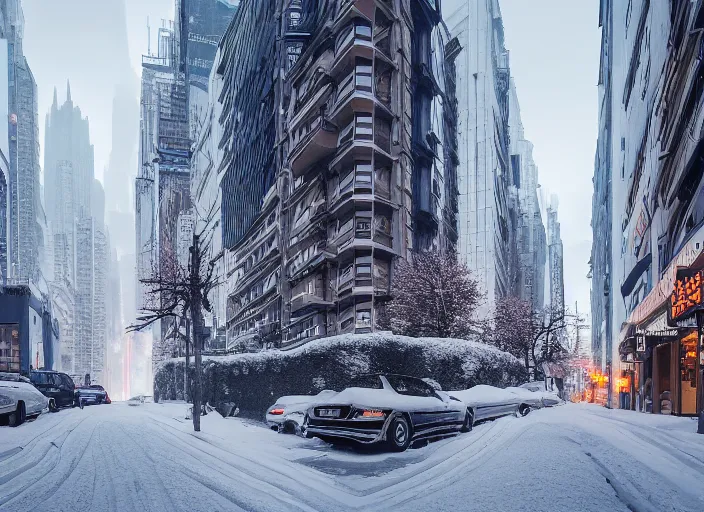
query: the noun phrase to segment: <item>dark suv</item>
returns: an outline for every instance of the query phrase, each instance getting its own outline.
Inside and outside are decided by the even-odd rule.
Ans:
[[[75,385],[73,381],[67,374],[54,371],[44,370],[33,370],[30,374],[30,380],[39,391],[50,399],[53,398],[56,407],[70,407],[75,405]]]

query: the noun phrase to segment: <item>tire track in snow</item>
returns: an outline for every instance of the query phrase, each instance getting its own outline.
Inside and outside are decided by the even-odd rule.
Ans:
[[[77,429],[77,428],[61,433],[65,436],[60,445],[54,445],[58,450],[58,456],[50,468],[36,478],[16,490],[6,497],[0,500],[0,506],[10,502],[19,502],[26,498],[30,501],[27,510],[33,510],[47,502],[66,482],[82,459],[89,445],[95,431],[94,425],[91,434],[77,457],[64,457],[64,447],[67,441]],[[59,474],[55,474],[55,470],[60,467],[65,458],[68,460],[68,470],[61,471]],[[51,479],[56,481],[53,485],[47,488],[44,478],[51,473]],[[36,484],[40,484],[44,487],[39,493],[35,492],[30,492]],[[78,437],[75,442],[79,442],[83,438]],[[79,424],[83,424],[82,420]],[[15,508],[11,510],[19,510]]]
[[[220,463],[235,469],[255,482],[264,483],[289,496],[294,497],[312,507],[310,510],[317,510],[321,503],[323,495],[333,502],[336,510],[345,510],[349,506],[339,501],[339,493],[347,490],[336,481],[319,472],[297,463],[282,459],[273,463],[264,459],[257,459],[233,452],[228,447],[215,444],[191,432],[186,432],[156,419],[155,424],[165,432],[179,441],[184,447],[193,448],[188,442],[196,439],[211,450],[218,450],[217,454],[201,450],[197,453],[205,453]],[[311,503],[312,499],[311,495],[316,495],[316,503]],[[223,453],[227,455],[230,460],[222,458]],[[322,510],[331,510],[324,506]],[[184,451],[183,447],[178,447]]]
[[[262,461],[251,460],[214,445],[193,434],[184,432],[160,421],[156,421],[155,425],[159,426],[160,430],[179,443],[167,445],[172,449],[177,449],[195,461],[194,466],[208,465],[210,469],[229,480],[237,480],[239,485],[245,486],[255,493],[263,497],[275,497],[282,503],[288,504],[288,508],[282,510],[288,510],[292,507],[311,512],[318,510],[347,510],[346,506],[333,497],[334,503],[325,503],[322,499],[321,492],[336,486],[327,482],[328,488],[310,488],[302,479],[298,480],[282,470],[270,471],[262,465]],[[226,454],[229,458],[244,460],[246,464],[236,463],[221,457]],[[209,449],[207,451],[197,447],[198,442]],[[225,470],[234,469],[240,474],[234,474]],[[189,471],[188,476],[195,479],[195,473]],[[213,454],[211,450],[215,448],[222,453]],[[283,467],[287,461],[279,461],[279,467]],[[317,503],[309,504],[312,498],[316,499]],[[297,468],[300,474],[301,466],[294,468],[294,475]],[[204,456],[209,459],[208,464],[204,460]],[[198,440],[196,444],[192,443],[194,439]],[[174,431],[170,431],[163,427],[167,427]],[[207,474],[202,476],[207,479]]]
[[[431,470],[440,469],[438,464],[419,472],[418,477],[421,481],[415,484],[398,485],[399,491],[392,487],[368,497],[370,502],[364,510],[386,510],[392,507],[403,509],[403,505],[414,500],[419,496],[434,493],[466,479],[472,473],[479,470],[499,452],[507,449],[528,431],[523,424],[513,428],[505,427],[490,438],[488,443],[482,446],[478,451],[463,459],[464,449],[442,462],[442,466],[450,466],[447,470],[433,471],[433,475],[425,475]],[[491,441],[500,441],[495,444]]]

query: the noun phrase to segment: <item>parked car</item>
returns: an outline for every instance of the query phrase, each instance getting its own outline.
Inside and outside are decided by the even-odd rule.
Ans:
[[[316,404],[308,409],[303,426],[306,437],[317,437],[332,444],[348,439],[362,444],[385,443],[393,451],[404,451],[412,442],[456,434],[471,429],[472,419],[464,403],[433,387],[420,379],[401,375],[364,375],[356,379],[351,386],[332,396],[323,403]]]
[[[513,414],[523,416],[527,415],[531,409],[530,404],[524,399],[511,391],[487,385],[478,385],[465,390],[448,391],[448,394],[464,402],[470,411],[474,423],[475,422],[493,419]]]
[[[90,385],[88,386],[80,386],[76,388],[76,402],[78,403],[83,402],[84,405],[89,404],[95,404],[110,403],[108,395],[102,386],[98,385]]]
[[[267,425],[272,429],[279,432],[296,434],[301,433],[301,427],[307,410],[311,407],[337,394],[337,392],[330,390],[324,390],[316,395],[294,395],[281,397],[268,409],[265,417]]]
[[[531,410],[540,409],[544,407],[540,394],[521,387],[507,387],[506,390],[511,392],[515,394],[526,404],[530,406]]]
[[[520,388],[526,389],[539,395],[543,407],[550,407],[564,403],[564,400],[559,395],[557,391],[548,389],[544,381],[535,381],[521,385]]]
[[[45,396],[25,377],[12,373],[0,373],[0,420],[4,425],[6,423],[13,427],[21,425],[26,419],[36,417],[49,408],[49,399]]]
[[[137,406],[141,405],[146,402],[145,401],[145,397],[142,395],[139,395],[129,398],[127,402],[129,406]]]
[[[60,407],[70,407],[75,405],[75,385],[73,380],[67,374],[59,372],[47,370],[33,370],[30,374],[30,379],[33,385],[48,398],[54,401],[50,404],[53,411]]]

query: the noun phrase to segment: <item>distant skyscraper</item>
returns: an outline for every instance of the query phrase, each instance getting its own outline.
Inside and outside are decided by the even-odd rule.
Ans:
[[[509,126],[510,132],[510,165],[519,207],[516,223],[516,243],[518,262],[518,280],[517,293],[520,298],[530,302],[536,311],[545,305],[545,275],[547,244],[545,230],[538,197],[538,169],[533,157],[533,144],[525,138],[517,92],[511,79],[510,94]]]
[[[55,91],[53,104],[46,120],[45,161],[45,195],[48,225],[52,233],[53,269],[51,276],[52,297],[64,305],[59,321],[64,323],[64,329],[72,329],[72,337],[63,346],[62,357],[63,369],[81,377],[89,373],[93,382],[102,383],[104,376],[107,322],[107,292],[110,254],[108,233],[105,223],[105,194],[101,185],[94,177],[94,164],[93,147],[90,142],[89,124],[71,98],[70,85],[67,85],[67,100],[60,108]]]
[[[547,210],[548,226],[547,230],[548,244],[548,248],[550,295],[550,301],[552,306],[562,309],[565,307],[564,294],[563,255],[563,245],[560,233],[560,225],[557,212],[558,206],[557,197],[553,195],[549,206]]]

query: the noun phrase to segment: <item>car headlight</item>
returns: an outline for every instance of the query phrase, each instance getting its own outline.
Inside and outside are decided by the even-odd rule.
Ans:
[[[376,418],[378,419],[383,418],[387,415],[384,411],[377,409],[361,409],[356,412],[355,418],[360,418],[371,419]]]
[[[4,406],[13,405],[14,403],[14,401],[10,398],[9,397],[4,395],[0,395],[0,406]]]

